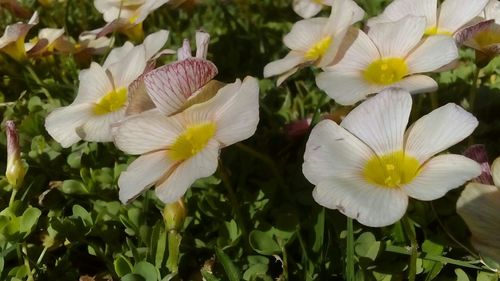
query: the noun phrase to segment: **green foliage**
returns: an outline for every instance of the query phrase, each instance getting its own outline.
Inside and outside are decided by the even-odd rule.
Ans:
[[[150,190],[127,206],[118,202],[117,181],[120,174],[135,157],[123,154],[111,144],[79,143],[64,149],[48,135],[44,128],[45,116],[54,109],[71,103],[77,92],[79,70],[88,67],[88,62],[77,61],[75,57],[55,55],[19,64],[3,54],[0,60],[0,108],[3,120],[12,119],[19,126],[22,155],[30,167],[24,185],[9,206],[12,189],[4,178],[0,178],[0,259],[0,280],[75,280],[86,275],[101,280],[145,281],[166,280],[234,280],[257,281],[286,280],[344,280],[346,276],[347,236],[352,235],[354,244],[353,261],[356,280],[406,280],[409,269],[410,242],[400,222],[388,227],[373,229],[355,223],[352,234],[346,232],[346,219],[338,212],[319,207],[311,197],[312,185],[306,181],[301,172],[304,148],[309,129],[290,135],[288,124],[308,118],[315,124],[325,116],[338,121],[352,108],[338,106],[314,85],[314,70],[305,69],[277,88],[274,79],[260,79],[261,119],[256,135],[243,143],[223,149],[218,172],[213,176],[197,181],[185,196],[188,214],[181,231],[173,234],[165,229],[161,213],[163,205]],[[144,24],[146,34],[161,29],[170,29],[169,48],[176,49],[185,37],[193,41],[195,30],[202,28],[211,34],[209,57],[219,68],[218,80],[226,82],[249,75],[260,77],[265,64],[287,53],[281,38],[299,18],[291,9],[291,0],[208,0],[186,9],[161,8],[148,17]],[[486,267],[457,242],[469,248],[467,227],[454,211],[459,189],[434,202],[412,202],[407,214],[415,223],[418,251],[416,271],[418,280],[497,280],[498,276],[489,269],[499,267],[485,257]],[[441,87],[438,93],[415,96],[412,120],[451,100],[467,107],[481,120],[481,125],[470,139],[451,149],[460,154],[469,143],[485,143],[491,155],[500,155],[498,109],[500,105],[500,58],[495,59],[479,71],[480,86],[472,108],[470,98],[472,78],[477,70],[474,51],[463,50],[459,68],[434,75]],[[33,36],[40,27],[62,27],[74,38],[83,31],[103,26],[101,15],[93,8],[92,1],[68,1],[55,1],[51,8],[43,8],[35,1],[23,1],[26,6],[41,13],[41,23],[29,33]],[[174,272],[168,260],[174,254],[169,246],[169,235],[175,235],[179,244],[178,263],[178,272]],[[366,1],[357,1],[371,15],[377,14],[389,1]],[[0,170],[6,170],[6,140],[3,134],[0,138]],[[13,22],[22,20],[1,9],[0,16],[1,29]],[[120,46],[127,38],[114,33],[115,46]],[[105,57],[96,55],[93,60],[101,63]]]

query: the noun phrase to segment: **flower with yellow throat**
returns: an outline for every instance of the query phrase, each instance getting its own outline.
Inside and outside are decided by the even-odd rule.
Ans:
[[[409,16],[396,22],[382,23],[371,26],[368,33],[352,28],[346,37],[345,49],[339,51],[342,55],[330,66],[322,68],[325,71],[316,76],[316,84],[338,103],[344,105],[351,105],[363,99],[370,94],[379,92],[385,88],[398,87],[405,89],[412,93],[428,92],[437,89],[437,83],[430,77],[418,74],[438,70],[442,67],[458,59],[458,49],[452,37],[441,35],[429,36],[422,41],[426,25],[425,18]]]
[[[248,76],[242,82],[238,79],[235,83],[229,84],[219,90],[216,95],[207,101],[193,105],[181,112],[172,116],[168,116],[157,110],[143,112],[125,119],[116,130],[115,141],[116,147],[129,154],[142,155],[129,165],[126,171],[122,172],[118,181],[119,189],[119,198],[124,203],[129,202],[151,186],[156,185],[155,192],[159,199],[166,203],[176,202],[197,179],[209,176],[216,171],[220,149],[248,138],[254,134],[259,120],[258,99],[259,87],[256,79]]]
[[[478,163],[464,156],[452,154],[434,155],[461,141],[472,133],[478,123],[475,117],[455,104],[447,104],[422,117],[406,130],[412,103],[411,95],[406,91],[398,89],[388,89],[362,103],[347,115],[340,125],[330,120],[320,121],[312,131],[306,146],[304,157],[303,172],[306,178],[314,185],[313,197],[316,202],[325,207],[338,210],[345,215],[356,220],[365,225],[375,227],[387,226],[396,222],[405,214],[408,204],[408,197],[426,201],[440,198],[450,190],[458,187],[481,173],[481,168]]]
[[[24,23],[20,22],[7,26],[3,34],[0,38],[0,51],[8,55],[17,61],[21,61],[27,58],[26,51],[25,42],[25,38],[30,29],[37,24],[39,20],[38,14],[36,11],[31,18],[28,23]]]
[[[500,157],[493,162],[490,172],[492,177],[469,183],[462,192],[457,202],[457,212],[465,221],[471,232],[471,243],[474,248],[480,252],[481,256],[490,258],[500,265],[500,237],[498,234],[500,230]]]
[[[382,14],[368,20],[368,25],[371,29],[372,24],[387,22],[393,22],[411,16],[423,16],[426,20],[426,24],[425,35],[446,35],[451,36],[470,21],[480,14],[489,0],[446,0],[438,7],[438,0],[395,0],[385,8]]]
[[[481,15],[475,19],[475,23],[457,32],[456,37],[458,42],[474,49],[478,51],[487,57],[496,56],[494,55],[500,54],[500,1],[496,0],[490,0]]]
[[[111,125],[125,117],[125,111],[128,104],[128,88],[131,83],[144,72],[150,59],[162,48],[168,37],[168,31],[162,30],[147,36],[143,44],[134,47],[130,42],[125,43],[122,47],[113,49],[102,66],[94,62],[91,64],[90,68],[80,71],[79,77],[80,83],[77,95],[73,103],[68,106],[56,109],[46,117],[45,128],[52,137],[64,147],[68,147],[80,140],[103,142],[112,142]]]
[[[333,61],[347,31],[351,25],[361,20],[364,15],[364,11],[352,0],[335,0],[333,4],[330,16],[329,18],[315,18],[302,20],[294,24],[291,31],[284,37],[283,42],[291,51],[283,58],[268,64],[264,67],[264,77],[279,76],[277,83],[278,85],[296,72],[302,67],[310,65],[321,67],[328,65]]]

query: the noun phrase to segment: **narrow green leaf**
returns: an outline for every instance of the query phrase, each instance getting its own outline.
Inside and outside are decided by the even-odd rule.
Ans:
[[[241,280],[240,275],[241,277],[241,274],[229,257],[222,250],[218,248],[216,248],[216,255],[218,260],[219,260],[222,265],[227,276],[230,281],[239,281]]]

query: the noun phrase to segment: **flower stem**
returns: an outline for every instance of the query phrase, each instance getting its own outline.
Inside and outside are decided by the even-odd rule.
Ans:
[[[15,200],[15,197],[18,191],[18,189],[17,188],[13,188],[9,202],[9,206],[10,208]]]
[[[410,253],[411,251],[410,259],[408,276],[408,280],[411,281],[415,281],[416,277],[416,271],[418,252],[418,243],[416,239],[416,235],[413,223],[410,220],[408,216],[404,216],[402,220],[403,227],[405,231],[406,235],[410,241]]]
[[[480,68],[476,66],[475,69],[473,76],[473,79],[471,85],[471,89],[470,87],[468,102],[469,100],[469,110],[472,114],[474,111],[474,109],[477,92],[480,86],[480,83],[478,83],[479,80]]]
[[[219,175],[225,188],[228,193],[229,200],[236,217],[239,226],[242,232],[243,236],[246,236],[247,233],[243,216],[239,207],[240,205],[237,198],[236,194],[231,184],[228,176],[226,172],[225,168],[222,163],[222,161],[219,161]]]
[[[354,238],[353,223],[353,219],[351,218],[347,218],[347,241],[346,262],[346,280],[349,281],[354,281],[355,279],[354,264]]]
[[[177,273],[178,271],[179,257],[179,249],[182,238],[182,236],[175,230],[170,230],[168,233],[168,257],[166,265],[167,267],[171,273]]]

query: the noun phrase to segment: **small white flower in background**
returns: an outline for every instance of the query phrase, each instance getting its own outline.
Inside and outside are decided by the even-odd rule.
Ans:
[[[284,37],[283,42],[291,51],[282,59],[267,64],[264,69],[264,77],[269,77],[279,75],[277,83],[279,85],[300,68],[305,66],[312,65],[323,67],[331,63],[334,59],[346,33],[350,26],[363,18],[364,12],[353,0],[336,0],[333,4],[331,14],[329,18],[315,18],[302,20],[294,24],[291,31]]]
[[[438,0],[395,0],[386,7],[382,14],[376,17],[369,19],[367,25],[371,28],[372,25],[377,23],[392,22],[411,16],[422,16],[426,18],[426,24],[425,35],[434,35],[438,34],[451,36],[475,17],[479,15],[489,0],[445,0],[438,9]]]
[[[494,56],[495,55],[500,54],[500,1],[496,0],[491,0],[488,4],[481,15],[475,19],[473,24],[459,31],[455,36],[458,43],[463,44],[476,50],[486,55]]]
[[[303,18],[310,18],[316,15],[321,11],[324,6],[332,6],[335,0],[294,0],[293,3],[293,9],[297,14]]]
[[[175,115],[168,117],[158,111],[149,111],[126,118],[116,130],[115,143],[118,148],[127,153],[141,156],[131,163],[125,172],[122,172],[118,181],[120,201],[127,203],[153,185],[157,186],[155,192],[159,199],[166,203],[170,203],[179,199],[193,183],[197,179],[210,176],[216,171],[220,149],[248,138],[254,134],[259,120],[259,87],[256,78],[246,77],[243,82],[239,80],[220,89],[214,97],[205,102],[194,105]]]
[[[211,80],[216,76],[218,71],[216,66],[211,62],[206,59],[210,36],[207,32],[198,31],[196,34],[196,56],[192,57],[189,41],[185,39],[182,47],[177,51],[178,57],[177,61],[154,69],[150,69],[133,82],[129,89],[130,103],[127,109],[126,115],[137,114],[150,109],[155,109],[167,116],[172,115],[194,104],[208,99],[221,87],[223,83]],[[168,54],[174,51],[168,50]]]
[[[104,36],[96,38],[98,37],[94,34],[81,34],[78,39],[78,43],[74,47],[76,53],[83,52],[88,52],[92,54],[103,54],[106,50],[106,49],[110,47],[111,43],[111,39]]]
[[[5,53],[17,61],[21,61],[26,59],[25,38],[30,29],[37,24],[39,20],[38,14],[36,11],[31,18],[28,23],[21,23],[21,22],[6,26],[4,33],[0,39],[0,51]]]
[[[31,57],[36,56],[40,56],[53,53],[54,51],[58,49],[58,43],[63,39],[64,29],[44,28],[39,30],[38,36],[31,39],[25,43],[26,53]]]
[[[105,35],[116,30],[117,30],[127,35],[131,40],[140,41],[144,35],[142,27],[142,23],[148,15],[170,0],[94,0],[94,5],[99,12],[103,14],[103,18],[108,24],[103,28],[92,31],[100,36]]]
[[[437,83],[428,76],[414,74],[435,71],[459,58],[458,57],[458,50],[454,40],[448,36],[440,35],[430,36],[421,41],[425,30],[425,18],[410,16],[395,22],[375,24],[371,26],[367,34],[360,30],[351,29],[345,40],[352,44],[345,44],[347,50],[339,50],[344,55],[331,66],[324,68],[324,72],[317,75],[316,84],[338,103],[344,105],[351,105],[365,98],[370,94],[379,92],[385,88],[394,87],[400,87],[412,93],[429,92],[437,89]]]
[[[80,83],[77,95],[73,103],[68,106],[57,109],[50,113],[46,119],[45,126],[49,134],[64,147],[68,147],[82,139],[88,141],[108,142],[112,141],[111,125],[124,118],[128,100],[128,86],[145,71],[148,62],[161,48],[165,43],[168,37],[168,31],[162,30],[150,35],[145,39],[143,44],[134,47],[130,42],[126,42],[122,47],[116,48],[111,52],[102,66],[93,62],[89,69],[80,71],[79,79]]]
[[[472,246],[484,257],[488,257],[492,259],[500,265],[500,187],[500,158],[497,158],[492,165],[491,171],[493,183],[481,182],[472,182],[467,185],[461,194],[457,202],[457,212],[464,220],[472,233],[471,240]]]
[[[478,124],[477,118],[455,104],[447,104],[422,117],[405,131],[411,110],[412,100],[411,95],[404,90],[388,89],[362,103],[348,114],[339,125],[330,120],[321,121],[313,129],[306,145],[303,168],[304,175],[315,187],[313,194],[314,200],[321,205],[331,209],[335,209],[367,226],[378,227],[389,225],[399,220],[406,212],[409,197],[427,201],[442,197],[450,190],[481,174],[480,164],[464,156],[452,154],[434,155],[459,142],[471,134]]]

